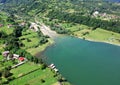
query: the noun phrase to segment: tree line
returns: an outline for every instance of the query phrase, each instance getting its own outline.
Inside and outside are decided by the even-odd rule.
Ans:
[[[114,21],[110,20],[112,21],[107,21],[94,18],[93,18],[89,16],[83,16],[79,14],[75,13],[70,14],[72,13],[70,13],[62,12],[58,10],[52,10],[52,12],[51,10],[47,16],[48,17],[51,19],[58,19],[64,21],[76,23],[83,24],[88,26],[93,27],[93,30],[97,28],[101,28],[107,30],[115,32],[120,33],[120,22],[118,21]]]

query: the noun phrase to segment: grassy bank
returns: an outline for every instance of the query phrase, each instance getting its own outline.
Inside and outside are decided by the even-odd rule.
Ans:
[[[88,40],[100,42],[104,42],[117,45],[120,45],[120,34],[109,31],[104,30],[99,28],[95,29],[97,30],[92,31],[88,30],[90,31],[86,30],[83,31],[87,32],[85,31],[90,32],[88,34],[84,35],[82,35],[82,31],[75,32],[75,36],[80,37],[78,38],[83,38]]]
[[[114,33],[116,32],[109,31],[99,28],[98,28],[94,30],[91,29],[93,28],[85,25],[80,24],[66,23],[61,23],[62,27],[70,31],[73,36],[84,39],[93,41],[102,42],[106,42],[111,44],[120,45],[120,34],[118,33]]]
[[[22,49],[26,49],[25,50],[33,55],[34,55],[45,50],[47,47],[53,43],[55,42],[53,40],[49,38],[48,40],[49,41],[44,44],[40,44],[41,37],[38,36],[37,32],[35,32],[32,30],[27,30],[22,33],[23,35],[19,38],[24,45],[22,48]]]
[[[35,54],[42,52],[49,46],[55,42],[51,39],[48,40],[50,41],[45,44],[41,45],[39,45],[39,46],[35,48],[30,48],[26,50],[33,55],[37,55]]]

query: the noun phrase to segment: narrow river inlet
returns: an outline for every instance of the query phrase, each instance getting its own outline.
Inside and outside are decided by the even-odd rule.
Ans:
[[[93,42],[76,38],[74,37],[60,37],[56,39],[55,40],[55,44],[54,44],[46,49],[43,54],[43,56],[46,56],[47,58],[46,62],[50,64],[50,63],[54,63],[59,70],[60,73],[73,85],[120,85],[120,46],[111,45],[111,44],[97,42]]]

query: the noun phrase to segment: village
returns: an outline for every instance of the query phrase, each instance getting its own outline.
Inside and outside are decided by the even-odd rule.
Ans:
[[[57,79],[57,75],[59,75],[58,69],[56,67],[53,63],[48,66],[49,67],[44,66],[44,64],[35,64],[35,63],[30,61],[26,58],[22,56],[21,56],[18,54],[11,54],[11,52],[9,51],[4,51],[0,56],[0,62],[5,62],[5,68],[9,68],[10,65],[10,73],[14,74],[12,76],[8,76],[7,78],[7,76],[2,78],[2,83],[6,84],[8,81],[10,84],[10,85],[14,84],[18,84],[19,83],[15,81],[18,80],[19,80],[19,82],[23,81],[21,82],[25,84],[28,83],[30,83],[28,82],[34,79],[32,78],[40,77],[41,84],[44,83],[45,83],[50,80],[54,80],[50,82],[49,81],[50,85],[51,85],[51,84],[56,82],[57,80],[55,79]],[[27,82],[25,81],[23,82],[24,77],[30,78],[32,79]],[[40,73],[40,75],[46,75],[46,77],[44,79],[43,76],[39,76]],[[57,82],[57,85],[61,85],[60,82]],[[4,67],[0,68],[0,72],[1,74],[1,69],[4,69],[2,68]],[[56,78],[52,79],[54,78],[51,76],[55,76]],[[48,75],[45,74],[50,74]],[[60,78],[62,78],[61,76]],[[10,81],[9,79],[10,77]],[[37,84],[37,81],[36,82]]]
[[[18,21],[17,22],[17,18],[14,22],[18,23],[16,24],[14,24],[11,22],[0,23],[0,31],[2,36],[0,38],[0,84],[20,85],[22,84],[23,85],[27,84],[34,85],[38,83],[40,84],[51,85],[56,84],[54,85],[59,85],[61,84],[57,81],[60,80],[61,80],[62,76],[60,75],[58,70],[56,66],[53,64],[49,65],[49,66],[44,63],[43,63],[41,59],[38,60],[34,55],[38,52],[40,52],[44,50],[49,44],[50,46],[50,42],[46,42],[47,40],[46,36],[47,34],[43,34],[47,32],[48,27],[47,27],[44,25],[41,26],[37,25],[36,27],[36,23],[25,22],[24,20]],[[17,36],[14,35],[16,29],[20,29],[21,27],[23,30],[24,31],[20,31],[21,35],[22,36],[16,37],[20,34],[17,34]],[[5,21],[9,18],[4,15],[1,15],[5,17],[4,19]],[[35,79],[39,81],[34,81],[33,83],[29,83]],[[42,30],[40,29],[44,30],[44,33],[38,32]],[[19,48],[19,44],[21,44],[20,46]],[[40,26],[41,28],[41,29],[39,28]],[[3,36],[4,34],[5,36],[5,37]],[[49,32],[47,33],[50,34]]]
[[[21,55],[15,54],[10,54],[10,51],[4,51],[2,54],[4,58],[3,57],[2,61],[9,60],[7,61],[12,60],[18,61],[17,62],[17,64],[12,66],[12,68],[14,68],[23,64],[28,61],[27,58],[23,57],[19,56]]]
[[[116,21],[120,19],[120,17],[115,15],[104,13],[106,12],[102,13],[98,11],[94,11],[92,15],[92,17],[93,17],[104,20],[109,20],[107,21],[111,20],[115,20]]]
[[[5,51],[1,53],[3,54],[2,55],[3,57],[2,62],[8,60],[6,61],[13,60],[17,61],[17,63],[11,67],[14,68],[15,68],[27,62],[28,60],[28,59],[17,54],[10,54],[10,51]],[[57,74],[58,70],[54,64],[53,63],[48,66],[48,67],[53,70],[54,70]]]

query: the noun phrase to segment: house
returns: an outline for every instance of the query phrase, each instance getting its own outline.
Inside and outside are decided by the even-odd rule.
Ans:
[[[7,57],[8,56],[10,52],[9,51],[5,51],[1,54],[5,57]]]
[[[19,57],[19,55],[15,54],[13,54],[13,58],[16,59],[20,58]]]
[[[18,58],[19,62],[21,62],[25,60],[25,58],[24,57],[20,57]]]
[[[93,13],[93,17],[94,15],[95,17],[99,15],[99,13],[100,12],[96,11]]]

